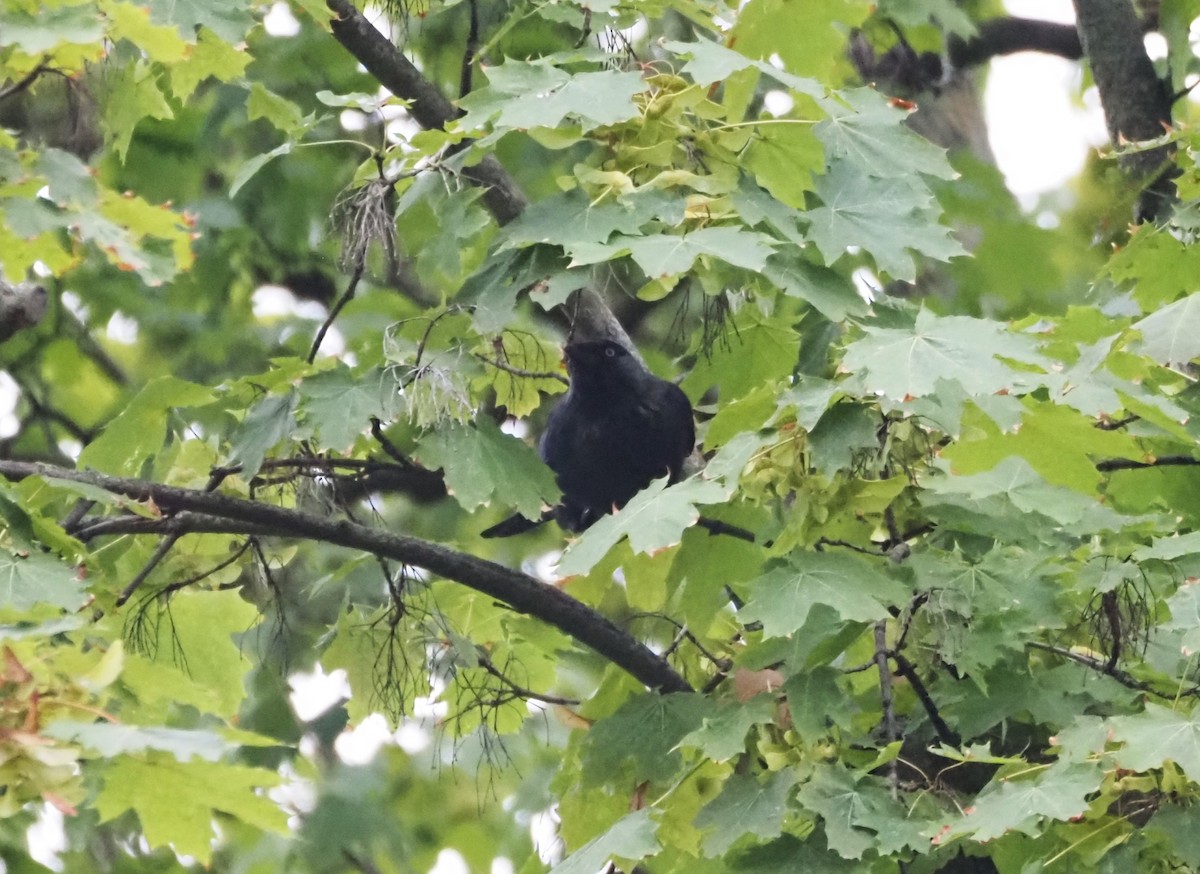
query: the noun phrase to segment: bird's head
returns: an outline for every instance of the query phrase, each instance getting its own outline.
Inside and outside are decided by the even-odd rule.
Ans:
[[[573,387],[585,395],[636,392],[645,366],[624,346],[612,340],[570,342],[563,348]]]

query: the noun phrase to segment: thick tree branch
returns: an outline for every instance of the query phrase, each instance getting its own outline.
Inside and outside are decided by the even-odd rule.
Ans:
[[[242,533],[270,532],[276,535],[309,539],[359,550],[420,568],[462,584],[553,625],[616,664],[645,685],[664,692],[691,691],[690,685],[666,662],[604,616],[556,588],[501,565],[416,538],[231,496],[31,462],[0,461],[0,474],[14,480],[34,476],[89,484],[138,501],[150,501],[163,512],[189,511],[209,517],[239,522]],[[169,520],[171,530],[178,530],[188,517]]]
[[[1171,123],[1171,101],[1167,89],[1157,76],[1144,47],[1141,25],[1130,0],[1074,0],[1080,38],[1095,79],[1112,144],[1118,148],[1125,143],[1152,140],[1162,136]],[[1140,221],[1151,221],[1162,215],[1173,200],[1175,189],[1167,170],[1172,152],[1170,145],[1159,148],[1121,153],[1120,164],[1124,171],[1145,187],[1138,201],[1136,218]]]
[[[980,23],[977,35],[967,40],[952,36],[948,41],[947,49],[951,64],[956,68],[980,65],[997,56],[1029,51],[1051,54],[1072,60],[1080,59],[1084,53],[1077,29],[1073,25],[1016,17],[1002,17]]]

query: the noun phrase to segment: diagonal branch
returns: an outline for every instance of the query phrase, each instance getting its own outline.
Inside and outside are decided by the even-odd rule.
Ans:
[[[327,5],[337,16],[332,22],[333,35],[383,86],[397,96],[411,101],[409,112],[424,129],[441,129],[461,114],[448,99],[348,0],[327,0]],[[484,189],[483,200],[499,224],[504,225],[518,217],[528,205],[525,195],[495,157],[487,154],[477,165],[463,169],[463,176]]]
[[[332,519],[226,495],[38,463],[0,460],[0,474],[14,480],[35,476],[87,484],[142,502],[151,502],[166,514],[187,511],[238,524],[237,531],[307,539],[360,550],[426,570],[497,599],[517,611],[546,621],[606,658],[643,683],[662,692],[691,691],[691,686],[663,659],[604,616],[556,588],[507,567],[410,536],[375,529],[340,519]],[[188,517],[160,520],[160,525],[177,527],[186,524]]]
[[[397,96],[410,101],[409,111],[415,121],[425,129],[442,129],[462,113],[373,24],[362,15],[350,0],[326,0],[326,5],[336,15],[331,24],[334,37],[384,87]],[[499,225],[505,225],[520,216],[528,206],[528,200],[514,179],[493,155],[487,153],[478,162],[462,169],[462,176],[483,190],[483,202]],[[632,351],[634,347],[628,336],[601,296],[594,289],[586,288],[574,293],[570,309],[570,328],[580,335],[598,339],[612,339]]]

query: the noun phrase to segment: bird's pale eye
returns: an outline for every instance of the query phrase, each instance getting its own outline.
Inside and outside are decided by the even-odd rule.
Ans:
[[[605,353],[606,357],[612,358],[616,356],[616,351],[612,346],[605,348]]]

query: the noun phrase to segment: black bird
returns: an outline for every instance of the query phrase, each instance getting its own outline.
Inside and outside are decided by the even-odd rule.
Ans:
[[[604,514],[624,505],[653,479],[668,476],[673,484],[681,478],[683,465],[692,452],[696,437],[690,401],[679,387],[650,373],[623,345],[613,341],[571,341],[564,350],[571,381],[567,395],[551,413],[538,447],[542,459],[554,472],[563,496],[562,505],[536,522],[516,515],[482,532],[483,537],[503,537],[527,531],[549,518],[555,518],[564,529],[583,531]]]

